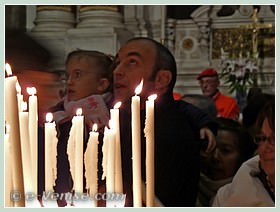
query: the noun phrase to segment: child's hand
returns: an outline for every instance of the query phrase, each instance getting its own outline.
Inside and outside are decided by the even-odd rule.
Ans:
[[[214,149],[216,145],[216,141],[215,136],[209,128],[205,127],[200,129],[200,139],[207,139],[208,141],[208,145],[206,151],[206,153],[209,153],[214,150]]]

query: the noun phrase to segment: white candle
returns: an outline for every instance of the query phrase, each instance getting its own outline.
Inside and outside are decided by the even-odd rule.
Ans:
[[[110,110],[110,113],[111,119],[113,122],[113,126],[115,130],[116,134],[115,142],[116,140],[115,147],[115,192],[119,193],[123,193],[123,189],[122,172],[122,167],[121,152],[120,133],[119,113],[119,107],[121,106],[121,102],[117,102],[114,107],[114,108]]]
[[[18,82],[17,80],[16,87],[17,93],[18,107],[19,112],[23,110],[22,109],[23,95],[21,93],[21,87]]]
[[[12,160],[11,161],[10,146],[9,137],[10,131],[10,127],[7,123],[6,125],[5,140],[4,145],[5,153],[4,151],[5,157],[5,185],[5,207],[11,207],[13,206],[13,202],[12,202],[10,197],[10,193],[13,189],[12,174],[12,168],[11,164]]]
[[[141,92],[143,84],[143,80],[142,80],[135,90],[136,95],[132,97],[131,107],[132,113],[132,158],[133,184],[133,203],[134,207],[141,207],[142,205],[142,196],[141,185],[142,181],[141,176],[141,132],[140,111],[140,98],[141,97],[137,96]]]
[[[57,141],[58,143],[57,135],[56,126],[55,122],[52,122],[53,118],[53,117],[52,113],[47,113],[46,115],[45,132],[45,191],[48,192],[53,192],[53,186],[55,185],[55,181],[57,174],[57,163],[56,165],[57,157]]]
[[[75,176],[74,189],[76,193],[83,193],[83,142],[84,138],[83,134],[84,130],[84,116],[82,116],[82,110],[80,107],[78,110],[77,108],[76,116],[73,117],[75,124],[75,170]]]
[[[102,166],[103,170],[102,179],[103,180],[106,178],[107,174],[107,164],[108,142],[108,129],[109,128],[105,127],[104,132],[103,142],[102,149],[102,156],[103,154],[102,161]]]
[[[8,76],[5,80],[5,118],[6,122],[10,125],[10,133],[9,137],[11,146],[10,147],[11,153],[10,151],[11,157],[12,177],[17,180],[13,180],[13,189],[24,194],[23,171],[22,166],[21,145],[20,140],[19,121],[19,117],[18,108],[16,87],[17,77],[15,76],[11,76],[12,74],[11,68],[9,64],[6,64],[6,71]],[[25,205],[25,200],[24,195],[21,195],[24,197],[19,201],[14,202],[16,206],[20,207]]]
[[[147,207],[153,207],[154,205],[155,190],[154,185],[154,101],[157,97],[156,93],[153,95],[149,96],[147,101],[146,102],[146,114],[145,127],[144,131],[146,139],[146,197]]]
[[[96,194],[98,191],[98,139],[99,133],[95,131],[97,131],[97,126],[98,125],[94,124],[90,133],[90,136],[88,141],[86,150],[84,156],[85,167],[86,187],[89,191],[90,196],[93,200],[93,206],[97,208],[97,202],[95,198],[94,198]]]
[[[112,119],[111,121],[110,119],[109,124],[110,129],[108,129],[108,157],[107,166],[106,187],[106,192],[110,193],[114,193],[115,191],[115,145],[116,141],[115,140],[116,135],[115,128],[114,130]]]
[[[166,12],[166,7],[167,6],[163,5],[161,7],[161,41],[164,45],[165,37],[165,28]]]
[[[32,168],[32,180],[33,186],[32,186],[34,194],[37,195],[38,177],[38,102],[36,94],[36,88],[34,87],[29,88],[28,86],[27,91],[27,92],[30,96],[28,101],[29,105],[29,128],[30,148],[30,153]]]
[[[35,189],[32,188],[32,172],[30,162],[31,164],[30,152],[29,133],[28,123],[28,119],[27,104],[26,102],[22,102],[21,107],[21,109],[19,113],[20,127],[21,148],[23,167],[24,173],[23,171],[24,183],[25,192],[31,192]]]

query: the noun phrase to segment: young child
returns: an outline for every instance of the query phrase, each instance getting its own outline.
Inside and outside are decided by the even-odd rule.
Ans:
[[[72,118],[76,113],[77,108],[82,108],[87,125],[92,126],[93,123],[97,123],[100,126],[108,124],[108,120],[109,113],[106,104],[111,99],[112,79],[112,73],[110,69],[112,62],[112,58],[98,51],[92,51],[78,50],[70,53],[69,54],[66,60],[66,65],[67,87],[66,94],[62,102],[58,103],[55,107],[51,108],[56,123],[62,123]]]
[[[65,96],[64,96],[62,101],[50,109],[53,114],[57,127],[58,134],[57,157],[57,176],[54,189],[56,193],[64,194],[68,192],[72,192],[73,182],[70,169],[69,159],[67,153],[67,146],[72,123],[72,119],[78,108],[82,108],[82,114],[84,117],[85,122],[84,141],[84,151],[85,151],[88,139],[89,133],[92,127],[93,123],[97,123],[99,129],[108,124],[109,118],[109,111],[107,106],[110,100],[112,95],[111,91],[112,87],[112,72],[111,68],[112,62],[112,58],[106,54],[96,51],[77,50],[68,54],[66,61],[67,87]],[[57,200],[58,206],[66,206],[68,202],[64,199]],[[39,186],[44,185],[44,174],[39,179]],[[41,168],[39,173],[44,173],[44,165]],[[40,187],[39,193],[44,192],[44,187]],[[102,171],[99,167],[99,176]],[[45,161],[41,155],[41,161]],[[85,177],[84,179],[84,188],[85,186]],[[41,149],[43,149],[42,144],[41,145]]]

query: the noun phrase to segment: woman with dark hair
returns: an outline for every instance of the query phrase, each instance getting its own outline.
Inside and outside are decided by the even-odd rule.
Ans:
[[[216,138],[216,147],[210,154],[206,154],[201,150],[201,170],[200,174],[199,191],[196,206],[211,206],[214,198],[219,188],[226,184],[231,182],[235,174],[240,167],[242,163],[252,157],[256,147],[253,140],[252,136],[244,129],[240,123],[232,119],[225,118],[220,116],[217,120],[218,126],[218,130]]]
[[[256,123],[257,133],[255,137],[255,142],[258,146],[258,155],[247,161],[240,167],[233,179],[232,183],[226,185],[219,190],[212,206],[230,207],[241,206],[255,207],[259,206],[264,207],[275,207],[275,103],[273,99],[265,105],[259,114]]]

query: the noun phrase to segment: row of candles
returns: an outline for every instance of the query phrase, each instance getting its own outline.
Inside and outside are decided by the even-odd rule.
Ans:
[[[10,66],[6,63],[6,71],[8,76],[5,80],[5,118],[7,129],[5,136],[5,206],[25,206],[24,194],[20,201],[11,201],[10,196],[10,192],[17,191],[23,194],[30,191],[37,197],[38,153],[38,110],[36,92],[35,87],[26,89],[29,94],[29,108],[28,112],[23,111],[27,109],[27,104],[23,102],[23,97],[16,76],[13,76]],[[70,165],[70,169],[74,184],[73,187],[76,193],[83,193],[83,164],[85,164],[86,187],[89,191],[90,197],[93,197],[92,208],[97,206],[94,196],[98,191],[98,178],[97,174],[98,152],[98,139],[99,135],[96,123],[92,128],[85,153],[83,155],[83,140],[84,118],[80,107],[72,120],[72,125],[68,142],[67,151]],[[103,159],[102,163],[104,172],[102,177],[106,177],[106,191],[110,193],[123,193],[123,188],[121,158],[120,131],[119,108],[122,102],[118,102],[110,112],[109,128],[105,126],[103,145],[102,149],[103,153]],[[142,207],[141,149],[140,105],[140,94],[143,84],[143,80],[135,90],[135,94],[132,98],[131,108],[132,112],[132,147],[133,191],[133,203],[134,207]],[[154,101],[157,95],[151,95],[146,102],[146,125],[144,131],[147,143],[146,148],[146,205],[149,207],[154,206]],[[45,191],[52,192],[56,177],[57,138],[56,125],[54,121],[52,123],[52,113],[46,114],[45,133]],[[109,206],[114,207],[116,204]]]

